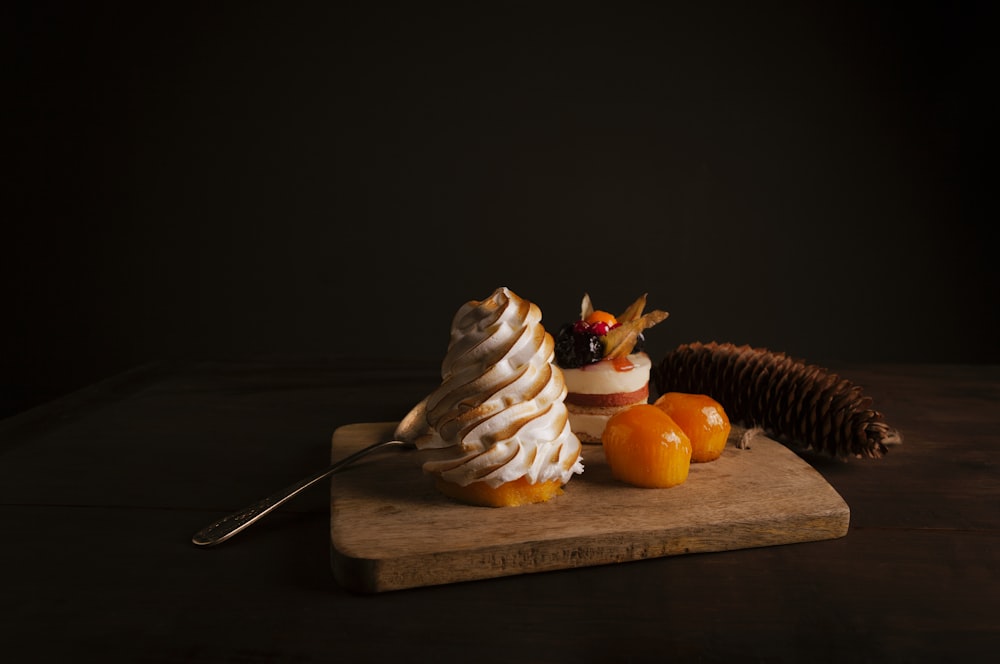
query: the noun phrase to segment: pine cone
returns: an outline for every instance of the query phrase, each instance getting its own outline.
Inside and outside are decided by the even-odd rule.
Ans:
[[[882,414],[871,408],[871,398],[862,394],[860,387],[821,368],[766,349],[714,343],[685,344],[672,351],[653,369],[651,378],[659,394],[672,391],[707,394],[719,402],[733,422],[749,427],[760,428],[777,439],[821,453],[841,458],[849,456],[879,458],[888,452],[887,445],[903,442],[899,432],[882,421]]]

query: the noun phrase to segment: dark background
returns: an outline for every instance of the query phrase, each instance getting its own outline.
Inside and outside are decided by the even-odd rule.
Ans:
[[[551,328],[574,316],[585,291],[599,307],[619,311],[641,293],[672,316],[649,336],[654,355],[686,341],[728,341],[770,347],[822,364],[861,362],[998,362],[995,247],[988,138],[997,110],[986,102],[995,80],[991,24],[976,2],[874,4],[849,2],[812,3],[513,3],[355,7],[352,3],[18,3],[5,9],[13,79],[6,96],[9,214],[3,245],[2,417],[137,365],[163,360],[272,354],[440,359],[454,309],[504,284],[540,305]]]

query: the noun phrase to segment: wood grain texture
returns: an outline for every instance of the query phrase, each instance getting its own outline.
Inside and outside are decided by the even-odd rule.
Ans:
[[[651,558],[832,539],[846,535],[851,513],[843,499],[812,467],[783,445],[763,437],[756,437],[747,451],[734,447],[742,431],[734,428],[723,456],[713,463],[693,464],[687,482],[671,489],[640,489],[614,480],[599,445],[584,446],[585,472],[568,483],[563,495],[543,504],[511,508],[487,508],[464,505],[441,495],[420,468],[424,461],[447,451],[387,451],[362,460],[334,477],[331,484],[331,556],[334,578],[347,589],[369,593],[546,571],[627,562]],[[395,423],[356,423],[336,429],[331,442],[334,460],[391,434]]]

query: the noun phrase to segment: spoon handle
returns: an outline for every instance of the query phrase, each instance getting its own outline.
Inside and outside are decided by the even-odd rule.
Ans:
[[[192,536],[192,543],[200,547],[210,547],[225,541],[254,523],[299,493],[359,459],[379,449],[391,446],[407,446],[405,442],[398,440],[391,440],[378,442],[363,448],[333,463],[325,469],[309,477],[303,479],[243,509],[228,515],[209,525]]]

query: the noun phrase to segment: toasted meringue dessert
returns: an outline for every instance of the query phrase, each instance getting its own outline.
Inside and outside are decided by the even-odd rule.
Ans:
[[[666,319],[669,314],[658,310],[643,314],[647,296],[643,295],[618,316],[602,310],[595,310],[589,296],[585,294],[581,306],[580,319],[562,326],[556,340],[555,360],[562,370],[568,390],[566,401],[572,430],[583,443],[600,443],[607,421],[616,413],[636,405],[648,403],[651,360],[642,349],[644,339],[643,332]]]
[[[441,367],[442,384],[426,399],[428,433],[416,441],[419,449],[444,448],[454,454],[424,463],[423,470],[434,475],[439,489],[448,496],[476,505],[509,506],[545,501],[562,493],[562,487],[575,475],[583,472],[580,441],[572,430],[565,401],[567,390],[562,371],[554,363],[554,338],[542,327],[540,307],[501,287],[485,300],[468,302],[459,309],[453,318],[448,349]]]

